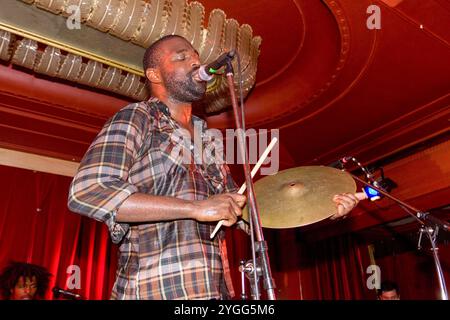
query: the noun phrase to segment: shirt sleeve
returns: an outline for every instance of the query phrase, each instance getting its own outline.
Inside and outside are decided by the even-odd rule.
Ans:
[[[105,223],[110,231],[111,238],[114,243],[119,243],[128,231],[130,225],[116,222],[116,213],[121,204],[130,196],[138,191],[137,187],[128,182],[129,171],[143,142],[143,137],[148,130],[150,122],[150,117],[143,107],[135,104],[121,110],[106,123],[89,148],[83,158],[76,174],[70,186],[68,201],[69,210]]]

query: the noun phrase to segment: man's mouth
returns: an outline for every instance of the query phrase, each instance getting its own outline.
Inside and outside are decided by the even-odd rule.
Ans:
[[[192,77],[193,80],[197,82],[201,82],[203,81],[199,78],[198,74],[194,74]]]
[[[191,77],[194,81],[199,82],[205,82],[201,79],[200,79],[198,70],[200,69],[198,68],[194,69],[190,72],[190,74]]]

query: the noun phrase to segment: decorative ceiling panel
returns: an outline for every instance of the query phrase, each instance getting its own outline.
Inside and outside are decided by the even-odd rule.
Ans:
[[[204,6],[196,1],[188,3],[187,0],[102,0],[92,1],[82,0],[52,1],[46,0],[24,1],[6,1],[0,13],[1,51],[5,52],[0,58],[7,61],[12,58],[11,62],[49,76],[60,78],[117,93],[138,100],[144,100],[149,98],[142,66],[142,59],[145,49],[162,36],[172,34],[181,35],[188,39],[199,52],[202,63],[209,63],[224,52],[236,49],[241,60],[241,78],[237,77],[235,81],[237,87],[241,81],[245,97],[254,85],[261,37],[253,37],[252,27],[245,24],[240,26],[235,19],[227,19],[224,11],[220,9],[212,10],[209,16],[207,28],[203,26],[204,16]],[[206,113],[219,112],[231,104],[228,95],[228,85],[223,78],[217,77],[208,83],[206,96],[202,103]],[[238,63],[234,60],[233,65],[237,72]]]

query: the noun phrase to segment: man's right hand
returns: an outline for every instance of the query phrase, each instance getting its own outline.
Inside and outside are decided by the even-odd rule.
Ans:
[[[224,194],[214,195],[206,200],[194,201],[192,203],[194,207],[193,214],[193,218],[198,221],[207,222],[212,222],[222,220],[224,220],[224,225],[228,227],[236,223],[237,219],[243,214],[241,208],[246,204],[246,196],[235,193],[226,193]]]

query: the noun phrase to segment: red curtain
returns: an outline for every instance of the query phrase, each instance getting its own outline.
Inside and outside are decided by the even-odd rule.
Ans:
[[[67,208],[67,194],[71,178],[8,167],[0,166],[0,175],[2,182],[0,189],[0,268],[4,267],[11,260],[32,263],[45,267],[55,276],[51,278],[50,288],[58,286],[64,289],[72,289],[66,285],[68,280],[73,280],[70,276],[76,273],[68,267],[73,266],[79,267],[80,273],[80,289],[75,288],[71,291],[79,293],[86,299],[107,299],[114,281],[116,262],[116,247],[110,245],[109,236],[106,228],[103,224],[70,212]],[[50,289],[44,299],[53,299]],[[75,286],[76,281],[68,281]]]
[[[49,287],[58,286],[67,290],[67,281],[72,274],[67,272],[67,268],[74,265],[80,268],[81,289],[72,291],[79,293],[86,299],[108,299],[113,285],[117,263],[117,247],[111,243],[106,226],[98,222],[71,212],[66,208],[67,194],[71,178],[9,167],[0,166],[0,176],[3,182],[0,187],[0,269],[12,260],[33,263],[46,267],[54,276]],[[278,299],[346,299],[376,299],[375,291],[367,289],[366,282],[370,274],[365,273],[370,263],[367,241],[355,234],[350,234],[315,242],[307,241],[302,235],[302,228],[283,230],[273,230],[263,229],[268,243],[271,267],[276,286]],[[437,284],[432,257],[418,252],[412,248],[398,252],[391,243],[375,244],[376,264],[380,267],[382,278],[394,279],[400,284],[402,299],[437,299]],[[228,254],[237,300],[241,292],[239,265],[241,259],[248,260],[251,256],[249,239],[242,231],[227,229]],[[447,280],[450,280],[450,249],[448,245],[440,244],[441,260]],[[52,293],[48,292],[45,299],[53,299]]]
[[[269,254],[272,273],[277,287],[276,291],[278,299],[327,300],[337,300],[376,299],[375,290],[369,290],[365,284],[370,274],[365,273],[367,268],[371,263],[369,257],[367,246],[363,240],[351,234],[318,242],[309,243],[302,239],[301,229],[273,230],[264,229],[265,237],[269,247]],[[234,279],[236,293],[238,297],[241,291],[240,276],[238,269],[240,259],[247,260],[251,257],[249,240],[239,231],[233,231],[227,235],[231,271]],[[249,288],[247,283],[247,294]]]
[[[387,279],[396,281],[399,286],[401,299],[408,300],[412,299],[427,300],[437,300],[441,299],[440,288],[429,241],[425,236],[422,242],[423,249],[417,251],[417,233],[410,235],[409,239],[401,238],[388,239],[385,241],[379,241],[374,244],[376,263],[380,268],[382,279]],[[446,285],[450,290],[450,251],[449,240],[441,239],[447,234],[442,234],[438,242],[438,249],[441,266],[446,281]]]

